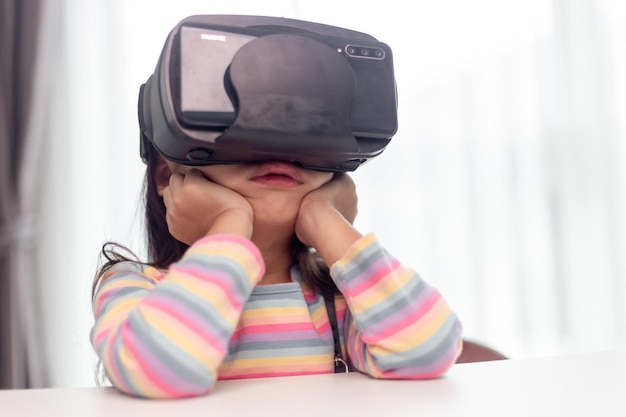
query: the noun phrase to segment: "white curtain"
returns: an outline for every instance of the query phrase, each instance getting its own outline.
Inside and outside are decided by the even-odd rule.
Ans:
[[[400,129],[383,155],[354,173],[360,193],[360,212],[356,224],[363,232],[374,231],[393,254],[441,290],[463,320],[466,337],[487,343],[512,357],[537,356],[626,347],[626,223],[622,214],[626,206],[625,143],[626,75],[626,8],[621,0],[526,0],[354,1],[302,0],[229,2],[228,6],[203,1],[109,0],[60,0],[64,24],[56,46],[62,69],[56,76],[54,101],[42,205],[40,262],[46,272],[41,285],[45,296],[46,337],[52,386],[93,385],[95,359],[88,341],[91,317],[89,292],[101,243],[111,238],[141,250],[138,204],[143,167],[138,156],[137,90],[154,69],[162,44],[171,27],[186,15],[221,13],[274,15],[316,21],[367,32],[390,45],[394,52],[399,95]]]

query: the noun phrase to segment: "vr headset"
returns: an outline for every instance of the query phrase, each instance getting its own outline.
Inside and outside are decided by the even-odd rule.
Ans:
[[[397,99],[391,48],[367,34],[328,25],[277,17],[222,15],[200,15],[185,18],[169,33],[154,72],[140,89],[138,106],[142,160],[147,161],[152,148],[171,161],[193,166],[266,160],[288,160],[306,168],[328,171],[353,171],[383,151],[397,130]]]

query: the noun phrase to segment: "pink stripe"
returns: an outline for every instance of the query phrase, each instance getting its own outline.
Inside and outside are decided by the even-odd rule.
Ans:
[[[287,332],[292,331],[315,330],[310,322],[299,322],[295,323],[288,323],[251,325],[247,325],[244,329],[246,333],[257,334],[266,333]]]
[[[331,331],[331,329],[330,322],[327,320],[323,322],[323,324],[318,327],[317,328],[318,333],[324,335],[322,334],[330,333]]]
[[[401,266],[395,259],[391,264],[385,259],[381,259],[373,264],[358,277],[350,281],[348,287],[348,291],[351,296],[357,296],[363,292],[376,285],[383,280],[389,275],[393,274]]]
[[[383,372],[381,378],[390,379],[430,379],[438,377],[442,375],[453,365],[456,358],[456,346],[451,347],[453,348],[447,350],[437,361],[428,366],[397,369]]]
[[[143,373],[152,384],[156,386],[170,397],[177,398],[194,395],[206,392],[206,388],[201,388],[182,379],[163,364],[153,355],[151,349],[147,348],[142,344],[140,339],[135,338],[127,323],[120,328],[123,343],[132,354],[137,364]]]
[[[176,267],[172,266],[170,271],[178,271],[186,275],[184,280],[197,280],[197,281],[210,283],[219,288],[223,292],[219,296],[227,300],[234,309],[241,310],[245,298],[239,293],[237,288],[233,285],[227,284],[233,279],[223,271],[219,270],[210,271],[216,275],[206,276],[206,271],[194,267],[188,266],[183,267],[179,266]],[[187,285],[183,282],[177,282],[181,287],[188,291]],[[174,278],[174,281],[181,281],[179,279]],[[197,285],[202,286],[202,284]]]
[[[303,294],[304,298],[308,305],[312,305],[313,304],[318,300],[319,296],[316,292],[305,290],[303,287]]]
[[[319,332],[313,327],[311,323],[292,323],[284,325],[280,324],[246,326],[245,328],[237,330],[231,337],[231,345],[234,344],[263,341],[277,341],[303,339],[315,339],[319,338]]]
[[[163,312],[170,316],[191,330],[219,352],[224,354],[225,350],[224,346],[228,341],[221,333],[212,333],[211,330],[217,329],[213,326],[208,325],[207,317],[199,314],[185,305],[174,299],[167,299],[159,297],[151,297],[145,300],[146,304]],[[223,321],[221,315],[218,320]]]
[[[106,330],[108,331],[101,331],[95,334],[94,338],[94,342],[93,342],[97,349],[101,346],[100,345],[104,343],[109,335],[110,334],[112,333],[111,329]]]
[[[339,308],[338,308],[336,312],[338,320],[338,322],[342,322],[344,321],[348,310],[346,306],[344,306]]]
[[[386,317],[384,321],[380,322],[368,327],[368,341],[379,340],[389,337],[403,330],[418,321],[431,310],[433,306],[442,298],[439,293],[435,291],[425,300],[421,303],[420,308],[411,312],[406,311],[414,308],[411,304],[402,310],[397,312],[390,316]]]
[[[107,289],[106,284],[98,291],[96,301],[95,316],[98,317],[102,314],[102,310],[109,302],[111,300],[115,298],[118,292],[122,290],[129,288],[127,287],[118,287]],[[133,285],[136,289],[142,289],[144,288],[136,287]]]
[[[364,354],[363,349],[359,349],[363,344],[356,329],[351,325],[348,337],[349,342],[347,346],[349,350],[349,354],[351,361],[355,364],[360,365],[363,369],[365,363],[363,355]]]
[[[314,375],[325,374],[329,374],[334,372],[332,369],[327,371],[309,371],[287,372],[280,372],[250,373],[246,373],[242,375],[237,375],[225,377],[219,377],[219,380],[234,380],[238,379],[259,378],[278,377],[293,376]]]
[[[237,345],[242,343],[259,342],[272,342],[300,340],[319,340],[319,335],[314,329],[303,331],[279,332],[274,333],[252,334],[244,334],[231,338],[231,345]]]
[[[125,392],[132,392],[129,386],[125,383],[117,366],[117,361],[113,360],[115,356],[114,354],[117,353],[114,348],[115,340],[114,338],[110,338],[107,344],[108,352],[107,359],[108,357],[107,366],[107,375],[114,381],[116,381],[116,386],[120,389]],[[103,354],[105,350],[100,350],[101,354]]]
[[[260,252],[256,246],[249,240],[237,235],[221,234],[216,235],[212,235],[199,240],[192,247],[192,249],[200,248],[206,245],[211,246],[211,243],[216,242],[226,242],[231,244],[234,246],[240,246],[245,248],[256,261],[256,262],[260,267],[261,272],[260,276],[264,274],[264,262]],[[213,252],[223,252],[221,251],[210,251]]]

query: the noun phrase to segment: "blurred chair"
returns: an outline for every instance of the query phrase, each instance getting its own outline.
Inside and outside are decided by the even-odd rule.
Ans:
[[[463,351],[455,363],[463,363],[487,361],[500,360],[508,359],[505,355],[485,345],[475,342],[467,340],[463,340]]]

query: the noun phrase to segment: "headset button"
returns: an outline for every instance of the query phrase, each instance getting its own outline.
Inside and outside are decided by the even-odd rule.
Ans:
[[[341,169],[345,171],[353,171],[357,169],[364,161],[363,159],[353,159],[355,160],[350,160],[345,162],[341,164]]]
[[[187,153],[186,157],[188,161],[196,162],[207,161],[211,158],[212,152],[206,149],[200,148],[196,149],[193,149]]]

